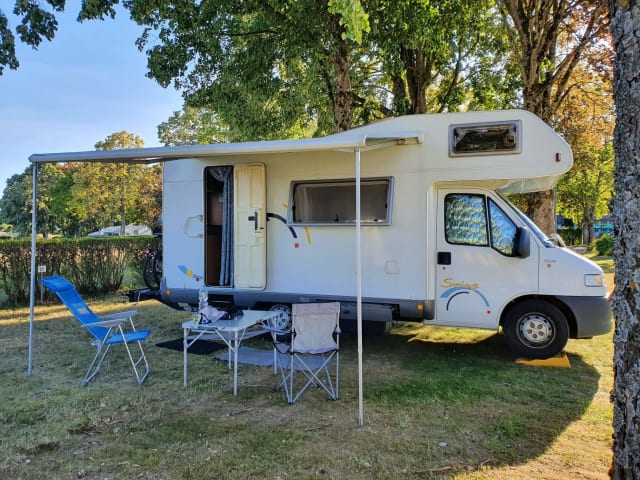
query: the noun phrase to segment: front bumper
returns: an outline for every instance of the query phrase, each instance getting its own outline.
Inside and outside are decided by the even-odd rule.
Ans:
[[[565,303],[572,311],[576,320],[576,334],[575,338],[586,338],[605,334],[611,331],[612,325],[612,313],[610,304],[607,297],[575,297],[563,296],[558,298]]]

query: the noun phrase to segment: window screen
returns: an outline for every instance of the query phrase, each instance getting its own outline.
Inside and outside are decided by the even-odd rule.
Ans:
[[[482,246],[488,246],[488,241],[486,215],[484,196],[480,195],[462,194],[448,194],[445,199],[445,237],[447,242],[451,244]]]
[[[458,125],[451,125],[449,136],[449,150],[450,156],[463,156],[487,154],[514,153],[519,153],[521,149],[521,130],[519,121],[509,121],[511,122]]]
[[[354,224],[356,220],[355,179],[342,180],[297,182],[292,183],[289,222],[297,224],[328,224],[335,225]],[[390,224],[391,178],[381,179],[361,179],[361,223],[381,225]]]
[[[494,201],[477,194],[461,194],[448,194],[445,198],[445,240],[451,244],[477,246],[489,246],[488,238],[490,237],[490,247],[506,256],[516,256],[517,227],[514,223]],[[487,222],[487,201],[489,214],[489,222]]]

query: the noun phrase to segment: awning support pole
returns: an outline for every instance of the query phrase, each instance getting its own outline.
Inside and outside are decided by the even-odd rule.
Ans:
[[[362,331],[362,270],[361,247],[361,174],[360,170],[361,166],[361,153],[358,147],[355,151],[356,196],[356,271],[357,293],[357,331],[358,339],[357,343],[358,357],[358,383],[359,393],[358,397],[359,403],[359,419],[358,423],[361,428],[364,424],[363,391],[363,360]]]
[[[29,330],[28,361],[28,376],[31,376],[33,367],[32,363],[33,359],[33,337],[34,317],[35,297],[36,275],[36,243],[37,221],[37,163],[32,163],[32,221],[31,244],[31,261],[30,284],[30,307]]]

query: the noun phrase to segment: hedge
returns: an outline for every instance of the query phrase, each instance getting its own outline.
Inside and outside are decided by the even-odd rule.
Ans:
[[[119,237],[41,240],[37,242],[36,253],[36,266],[46,266],[46,275],[62,275],[75,285],[81,294],[91,294],[115,292],[120,288],[126,271],[128,267],[141,271],[142,250],[155,242],[154,237]],[[31,260],[31,240],[10,240],[0,242],[0,287],[6,294],[5,302],[13,306],[25,305],[29,303]],[[36,299],[41,295],[41,285],[36,281]],[[45,291],[45,296],[50,298],[50,292]]]
[[[614,248],[614,242],[612,236],[608,234],[604,234],[599,238],[593,241],[590,247],[596,251],[598,256],[612,256]]]

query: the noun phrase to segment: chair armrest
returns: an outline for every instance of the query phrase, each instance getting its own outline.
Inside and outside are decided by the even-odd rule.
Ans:
[[[110,327],[119,325],[128,322],[129,318],[127,317],[116,319],[110,319],[97,322],[89,323],[84,323],[80,325],[85,328],[100,327]]]
[[[280,329],[273,327],[265,322],[259,324],[260,328],[275,335],[285,335],[291,333],[291,329]]]
[[[137,314],[137,311],[133,310],[131,311],[126,311],[109,314],[99,317],[101,320],[97,322],[83,324],[84,328],[95,327],[110,327],[119,325],[125,323],[129,322],[134,330],[135,328],[133,324],[132,317]]]
[[[137,311],[135,310],[131,310],[133,311],[126,311],[100,316],[101,320],[123,319],[127,319],[137,315]]]

